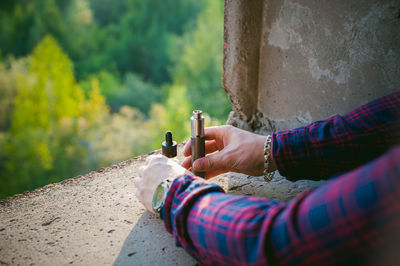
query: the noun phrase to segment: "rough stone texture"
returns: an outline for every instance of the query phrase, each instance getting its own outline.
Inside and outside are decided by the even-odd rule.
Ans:
[[[224,68],[223,81],[223,86],[229,97],[232,103],[232,107],[236,112],[241,114],[245,117],[249,117],[257,111],[258,81],[259,58],[260,26],[262,22],[261,16],[262,10],[262,0],[242,1],[231,1],[225,0],[225,6],[230,8],[225,8],[224,13],[224,51],[223,64]]]
[[[400,89],[400,0],[383,1],[341,0],[336,1],[298,0],[266,0],[260,1],[232,0],[225,3],[224,66],[223,85],[231,99],[234,111],[230,117],[228,123],[253,131],[277,130],[297,127],[317,120],[324,119],[336,113],[343,114],[371,100]]]
[[[20,265],[63,265],[67,264],[90,265],[193,265],[197,262],[186,254],[183,249],[175,247],[172,236],[166,231],[161,221],[154,215],[146,211],[136,198],[133,180],[140,166],[144,164],[147,156],[140,156],[107,168],[45,187],[0,201],[0,264]],[[239,174],[226,174],[210,180],[220,185],[230,193],[261,196],[287,201],[306,189],[320,185],[321,182],[298,181],[294,184],[279,177],[266,184],[261,177],[251,177]],[[182,144],[179,144],[178,154],[182,154]]]

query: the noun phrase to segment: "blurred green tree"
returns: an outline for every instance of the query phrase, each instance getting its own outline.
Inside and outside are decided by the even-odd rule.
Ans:
[[[150,118],[147,123],[147,128],[153,142],[152,149],[160,149],[160,140],[164,140],[166,131],[172,131],[174,140],[180,142],[189,138],[190,134],[190,118],[192,110],[190,103],[187,99],[186,87],[175,85],[173,85],[168,88],[169,93],[165,105],[157,104],[153,104],[150,113]]]
[[[16,57],[24,56],[31,52],[34,46],[43,38],[45,34],[50,34],[58,39],[63,36],[65,29],[58,3],[54,0],[38,0],[32,1],[17,0],[5,2],[0,10],[0,47],[4,55],[12,54]],[[63,1],[67,3],[71,1]]]
[[[4,55],[12,54],[17,57],[24,56],[31,52],[33,47],[48,33],[55,37],[75,64],[76,70],[75,74],[78,80],[85,79],[91,74],[106,70],[114,74],[118,72],[122,74],[129,72],[139,73],[145,80],[160,84],[170,80],[167,69],[171,63],[167,54],[169,39],[171,34],[181,35],[185,28],[189,28],[204,5],[204,1],[185,0],[116,0],[112,2],[101,0],[17,0],[11,2],[7,1],[1,5],[0,16],[0,47]]]
[[[10,59],[8,66],[2,62],[0,62],[0,131],[4,132],[8,130],[11,124],[11,115],[13,107],[13,103],[16,95],[16,78],[18,74],[27,74],[27,60],[23,58],[18,60]]]
[[[220,84],[222,41],[222,0],[116,0],[111,3],[105,0],[2,0],[0,7],[0,198],[73,176],[159,148],[166,130],[173,130],[175,140],[182,141],[189,137],[191,113],[193,109],[202,109],[213,117],[206,117],[207,125],[216,125],[214,117],[222,121],[226,119],[230,106]]]
[[[189,30],[181,37],[177,36],[175,41],[176,45],[170,48],[170,57],[174,63],[171,72],[174,84],[185,86],[189,91],[188,96],[190,101],[195,109],[201,109],[208,113],[212,117],[218,118],[221,122],[225,122],[231,109],[230,103],[221,85],[222,69],[223,11],[223,1],[207,0],[206,8],[199,14],[194,30]]]
[[[89,99],[85,99],[83,92],[75,80],[73,73],[72,63],[62,51],[56,41],[51,36],[46,36],[36,47],[28,63],[28,73],[19,73],[16,77],[16,83],[17,93],[15,98],[10,129],[2,139],[3,149],[2,155],[4,160],[2,164],[1,178],[6,185],[0,189],[2,194],[12,191],[20,191],[24,189],[29,189],[59,180],[65,176],[70,176],[88,168],[86,160],[87,156],[87,148],[82,143],[85,130],[101,122],[101,116],[108,114],[104,98],[95,90],[90,95]]]
[[[102,95],[104,95],[107,100],[107,104],[111,107],[114,112],[118,112],[122,106],[128,106],[139,109],[148,118],[152,103],[157,102],[161,102],[162,98],[163,90],[157,86],[150,82],[145,82],[142,77],[135,73],[127,73],[124,77],[123,82],[115,75],[107,71],[100,71],[102,72],[90,76],[90,78],[80,82],[81,85],[85,92],[90,91],[91,89],[91,80],[96,78],[99,82],[100,90]]]
[[[101,166],[108,166],[112,163],[120,162],[129,158],[149,152],[153,146],[145,122],[143,115],[139,110],[124,105],[119,112],[108,116],[106,118],[95,130],[89,130],[87,138],[90,144],[90,151],[89,158],[97,163]]]
[[[151,80],[157,85],[170,80],[167,68],[171,64],[167,53],[168,49],[169,37],[172,33],[180,35],[186,27],[190,27],[197,14],[203,6],[204,1],[184,0],[155,0],[149,1],[135,0],[127,1],[126,11],[120,19],[118,26],[109,25],[108,34],[114,42],[108,46],[113,59],[116,63],[120,72],[125,73],[131,71],[136,72],[141,74],[145,81]]]
[[[113,98],[123,89],[123,85],[119,76],[105,70],[103,70],[98,73],[92,74],[86,79],[79,82],[84,91],[87,96],[92,89],[93,84],[93,80],[97,80],[101,94],[107,99],[107,103],[112,106],[113,109],[119,109],[117,108],[113,108],[111,98]]]
[[[162,98],[162,90],[157,86],[149,82],[145,82],[140,76],[134,73],[127,73],[124,78],[124,85],[123,89],[118,92],[115,96],[111,98],[113,105],[126,105],[138,108],[143,114],[148,115],[151,107],[152,103],[157,102],[161,102]]]

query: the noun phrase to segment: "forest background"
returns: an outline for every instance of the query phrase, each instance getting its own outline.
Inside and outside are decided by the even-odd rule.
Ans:
[[[231,106],[221,86],[223,15],[223,0],[1,0],[0,5],[0,198],[72,177],[160,148],[166,130],[172,130],[175,140],[182,141],[189,137],[191,110],[202,109],[207,113],[208,125],[225,123]]]

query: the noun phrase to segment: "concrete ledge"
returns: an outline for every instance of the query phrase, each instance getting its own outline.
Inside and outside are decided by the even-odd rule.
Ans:
[[[88,174],[70,179],[0,201],[0,264],[11,265],[63,265],[67,264],[90,265],[134,265],[138,264],[157,265],[193,265],[197,263],[183,249],[175,247],[172,235],[167,233],[161,221],[155,216],[145,210],[135,197],[135,190],[133,179],[148,155],[128,160]],[[295,183],[289,182],[280,177],[266,184],[261,177],[251,177],[239,174],[227,174],[209,180],[218,184],[230,193],[261,196],[287,201],[304,190],[320,185],[321,182],[300,181]],[[183,144],[179,144],[178,154],[182,154]]]

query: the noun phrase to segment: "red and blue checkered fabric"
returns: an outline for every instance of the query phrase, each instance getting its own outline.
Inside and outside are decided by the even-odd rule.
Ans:
[[[326,120],[312,123],[308,126],[286,131],[278,131],[272,135],[273,140],[272,144],[274,160],[280,173],[288,179],[294,181],[305,178],[314,180],[325,179],[350,170],[372,160],[385,152],[391,147],[400,142],[400,91],[368,103],[343,116],[335,115]]]
[[[397,250],[400,245],[400,147],[397,143],[399,136],[399,92],[361,107],[343,117],[335,116],[325,121],[316,122],[306,127],[274,134],[274,154],[280,172],[292,176],[294,180],[307,176],[308,170],[314,178],[335,175],[324,185],[312,191],[304,192],[288,203],[280,202],[263,198],[225,194],[219,186],[208,183],[199,177],[182,176],[175,179],[168,193],[162,216],[167,230],[173,234],[177,245],[182,247],[202,264],[231,265],[245,264],[250,265],[279,264],[301,265],[308,264],[327,265],[343,263],[350,264],[381,264],[396,263],[390,259],[399,259],[400,255]]]

